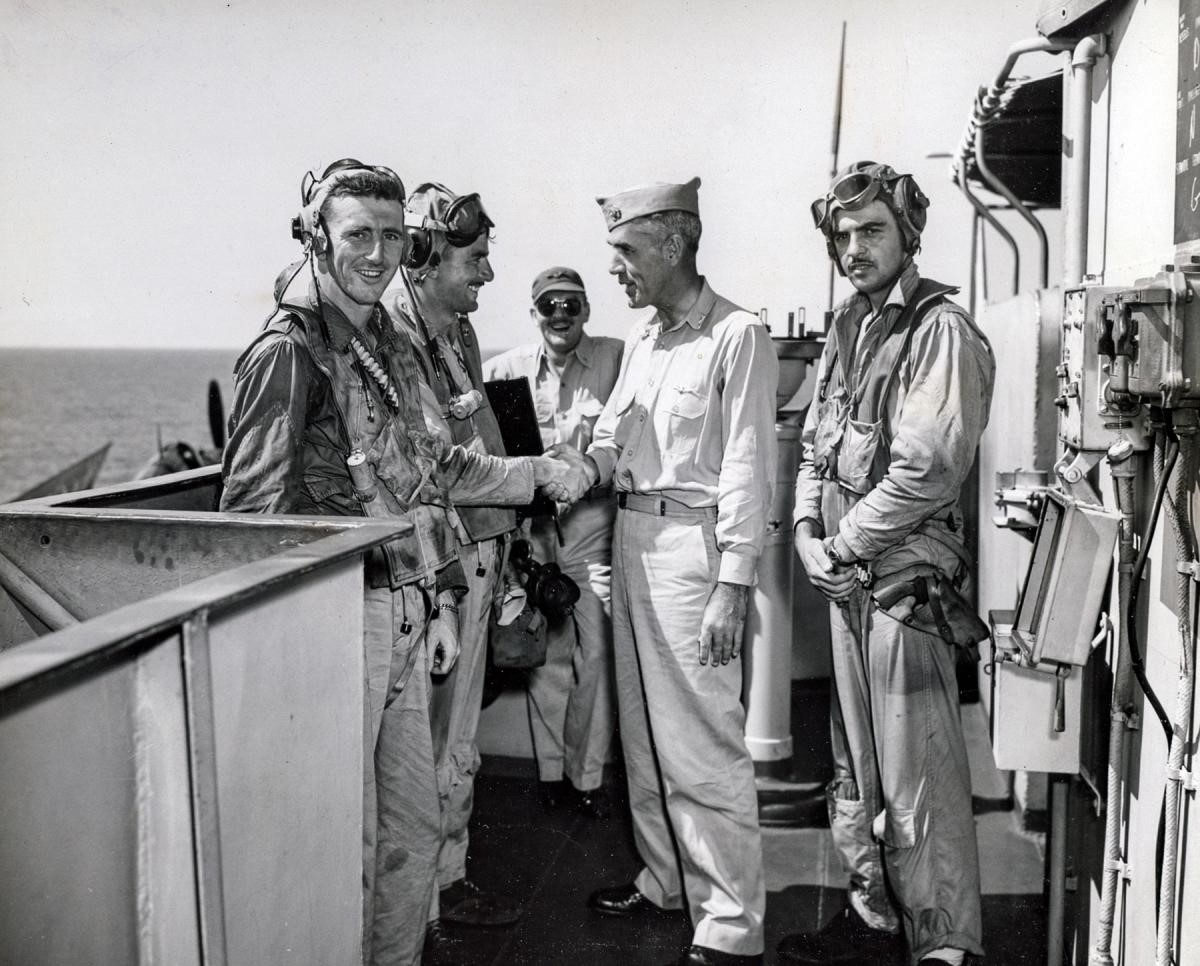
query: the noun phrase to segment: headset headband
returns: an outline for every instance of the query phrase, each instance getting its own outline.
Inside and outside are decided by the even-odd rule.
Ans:
[[[367,165],[351,157],[333,163],[326,168],[318,180],[311,170],[305,173],[301,185],[302,209],[293,220],[292,229],[293,237],[306,243],[314,237],[321,209],[335,187],[352,176],[362,172],[368,172],[393,182],[398,186],[400,197],[399,201],[402,206],[406,203],[406,192],[403,182],[397,174],[389,168],[383,166]]]

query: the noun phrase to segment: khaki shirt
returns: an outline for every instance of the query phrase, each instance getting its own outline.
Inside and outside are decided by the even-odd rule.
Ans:
[[[718,580],[730,583],[753,585],[756,566],[764,544],[776,470],[775,401],[779,364],[768,332],[755,316],[714,293],[706,281],[697,302],[685,319],[675,326],[657,313],[634,326],[626,342],[623,362],[616,386],[596,424],[588,453],[598,465],[601,483],[612,480],[617,491],[668,497],[691,507],[717,507],[716,540],[721,557]]]
[[[592,441],[594,426],[617,380],[624,347],[620,340],[608,337],[592,337],[584,332],[574,352],[559,375],[551,366],[543,343],[521,346],[494,357],[484,364],[485,380],[527,378],[530,384],[543,445],[548,447],[556,443],[567,443],[584,452]]]

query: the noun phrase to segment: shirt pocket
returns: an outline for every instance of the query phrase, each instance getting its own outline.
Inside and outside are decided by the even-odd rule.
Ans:
[[[584,447],[590,441],[595,423],[603,411],[604,405],[601,401],[593,396],[588,395],[577,398],[574,402],[565,424],[562,428],[569,437],[578,433]]]
[[[664,432],[663,441],[664,451],[675,453],[690,452],[695,449],[698,443],[705,415],[710,407],[710,398],[703,386],[693,386],[683,384],[673,386],[662,393],[657,403]]]

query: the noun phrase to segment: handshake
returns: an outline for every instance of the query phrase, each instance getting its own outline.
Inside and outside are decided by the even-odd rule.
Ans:
[[[556,443],[549,448],[542,457],[533,457],[535,483],[546,496],[560,504],[570,505],[578,501],[598,480],[595,464],[584,456],[578,449],[568,443]]]

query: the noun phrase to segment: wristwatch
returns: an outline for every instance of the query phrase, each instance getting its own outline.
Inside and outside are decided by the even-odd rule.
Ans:
[[[824,547],[826,554],[829,558],[836,566],[843,567],[849,566],[850,562],[843,559],[838,553],[835,546],[834,537],[829,537],[824,542]]]

